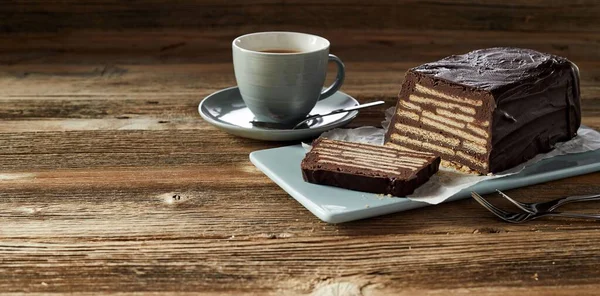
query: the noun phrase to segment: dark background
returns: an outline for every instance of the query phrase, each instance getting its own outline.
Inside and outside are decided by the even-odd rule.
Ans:
[[[242,1],[238,0],[176,1],[159,0],[147,1],[94,0],[58,1],[33,0],[29,1],[4,1],[0,8],[0,50],[5,53],[13,53],[23,59],[37,59],[44,61],[78,62],[76,55],[103,54],[107,60],[110,55],[128,53],[139,62],[176,62],[181,59],[218,62],[230,60],[229,43],[235,36],[250,32],[270,30],[293,30],[318,34],[332,40],[332,50],[347,60],[413,60],[417,57],[424,62],[447,55],[490,46],[521,46],[562,55],[580,63],[592,62],[597,63],[600,59],[600,1],[591,0],[585,1],[498,0],[484,1],[469,0],[451,1],[368,1],[348,0],[326,1],[303,0],[280,1]],[[2,63],[15,63],[4,55]]]

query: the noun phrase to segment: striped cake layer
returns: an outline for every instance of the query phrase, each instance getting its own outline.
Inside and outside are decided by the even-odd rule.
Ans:
[[[365,168],[373,172],[387,173],[400,175],[409,171],[414,172],[421,168],[434,158],[433,154],[419,154],[403,151],[399,151],[389,147],[353,143],[329,140],[323,140],[310,151],[317,155],[317,163],[327,163],[336,164],[343,167]]]
[[[320,138],[315,141],[311,150],[306,156],[301,165],[304,178],[308,182],[339,187],[368,192],[391,194],[398,196],[409,194],[417,187],[428,180],[430,176],[438,170],[440,158],[431,153],[414,151],[392,147],[346,142]]]
[[[556,143],[568,140],[575,136],[581,123],[581,104],[578,67],[566,58],[522,48],[498,47],[477,50],[463,54],[451,56],[415,67],[408,71],[398,97],[398,102],[392,123],[386,134],[386,145],[393,145],[407,149],[433,152],[441,156],[447,163],[464,171],[473,170],[483,174],[500,172],[530,159],[541,153],[554,149]]]
[[[452,93],[424,79],[414,79],[415,83],[404,84],[400,95],[393,121],[386,136],[386,142],[413,150],[430,152],[439,155],[444,159],[466,164],[470,167],[482,173],[487,173],[490,150],[489,143],[491,138],[490,131],[490,121],[481,118],[487,118],[489,110],[484,97],[463,96]]]

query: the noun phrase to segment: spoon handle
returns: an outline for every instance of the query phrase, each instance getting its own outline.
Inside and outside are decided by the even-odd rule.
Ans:
[[[358,110],[374,106],[380,105],[386,103],[383,101],[374,101],[376,102],[372,102],[354,106],[334,110],[328,113],[322,114],[317,114],[307,117],[307,119],[326,116],[336,114]]]
[[[361,110],[359,109],[367,108],[383,104],[386,103],[383,101],[374,101],[376,102],[365,103],[367,104],[358,105],[341,109],[334,110],[324,115],[320,115],[323,116],[333,114],[341,113],[344,112],[348,112],[356,110]]]
[[[372,102],[345,108],[334,110],[328,113],[322,114],[317,114],[311,115],[307,117],[303,120],[295,125],[293,128],[294,129],[300,126],[304,123],[308,121],[316,118],[323,117],[336,114],[353,111],[374,106],[380,105],[386,103],[383,101],[374,101],[376,102]]]

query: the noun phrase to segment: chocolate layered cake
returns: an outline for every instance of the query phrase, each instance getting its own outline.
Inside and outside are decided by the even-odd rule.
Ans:
[[[386,136],[386,145],[393,145],[401,149],[431,152],[441,156],[443,165],[447,163],[462,168],[484,174],[500,172],[532,158],[537,154],[550,151],[557,142],[568,140],[575,136],[581,120],[578,70],[574,64],[564,58],[527,49],[509,48],[489,48],[449,57],[408,70],[398,98],[396,110]]]
[[[406,152],[392,147],[346,142],[319,138],[313,142],[313,146],[310,152],[306,155],[301,164],[302,173],[305,181],[318,184],[340,187],[359,191],[404,196],[410,194],[438,171],[440,158],[430,153],[424,152]]]

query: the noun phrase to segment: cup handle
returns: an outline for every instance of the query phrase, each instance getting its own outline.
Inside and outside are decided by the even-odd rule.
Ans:
[[[330,54],[329,55],[329,59],[327,60],[335,62],[337,66],[337,72],[336,79],[332,84],[331,86],[330,86],[322,92],[318,100],[322,100],[332,95],[338,91],[342,85],[344,81],[345,77],[345,67],[342,61],[337,56]]]

